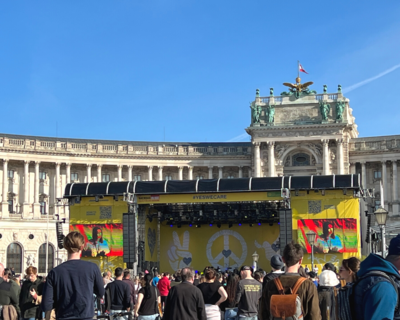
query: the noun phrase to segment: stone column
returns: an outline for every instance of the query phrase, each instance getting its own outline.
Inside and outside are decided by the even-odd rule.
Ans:
[[[128,165],[128,181],[132,181],[133,176],[132,175],[132,170],[133,166],[132,165]]]
[[[394,160],[392,163],[393,181],[393,196],[392,200],[393,204],[392,206],[393,212],[395,215],[399,214],[399,210],[398,193],[398,175],[397,164],[397,160]]]
[[[268,146],[268,172],[269,170],[268,176],[270,177],[274,177],[275,175],[275,161],[274,148],[274,144],[276,144],[272,141],[269,141],[267,142]]]
[[[122,181],[122,165],[117,165],[118,175],[118,181]]]
[[[158,166],[158,180],[161,181],[163,180],[163,166]]]
[[[30,209],[29,206],[29,161],[24,160],[24,180],[23,178],[24,183],[24,192],[23,203],[22,214],[23,218],[26,218],[29,214]]]
[[[153,170],[153,166],[148,166],[148,181],[153,181],[153,174],[152,176]]]
[[[189,180],[193,180],[193,166],[188,166],[188,176]]]
[[[208,174],[208,178],[211,179],[213,178],[213,166],[209,166],[208,169],[209,169]]]
[[[55,195],[54,204],[56,204],[57,200],[57,198],[60,198],[59,190],[60,188],[60,163],[55,163],[56,167],[55,182]]]
[[[362,188],[365,189],[367,188],[367,183],[366,166],[366,162],[361,162],[361,168],[362,166],[361,175],[361,180]]]
[[[40,176],[39,178],[40,172],[40,163],[41,162],[37,161],[35,163],[35,172],[34,191],[34,200],[33,213],[34,219],[39,219],[41,215],[40,212],[39,194],[40,184]]]
[[[87,164],[87,183],[91,183],[91,172],[92,164]]]
[[[337,160],[337,174],[344,174],[344,166],[343,147],[343,139],[337,139],[337,156],[336,154]]]
[[[103,165],[99,164],[97,166],[97,182],[102,182],[102,166]]]
[[[179,180],[183,180],[183,168],[182,166],[178,166],[178,178]]]
[[[382,161],[382,179],[383,193],[383,197],[384,203],[380,204],[387,210],[388,210],[388,204],[387,206],[388,200],[387,194],[388,196],[387,189],[387,170],[386,161]]]
[[[239,178],[243,178],[243,167],[241,166],[237,167],[239,168]]]
[[[260,164],[260,143],[258,142],[254,142],[254,163],[255,177],[260,177],[261,173],[260,172],[261,167]]]
[[[7,218],[9,217],[8,204],[8,187],[9,183],[8,174],[8,159],[3,159],[3,179],[2,198],[2,216],[3,218]]]
[[[223,177],[223,166],[219,166],[218,169],[219,167],[219,178],[222,179]]]
[[[355,174],[356,172],[356,168],[355,163],[350,163],[350,174]]]
[[[66,182],[69,183],[71,182],[71,165],[70,163],[66,163]]]
[[[322,141],[321,139],[323,146],[323,175],[328,175],[330,174],[329,161],[329,140],[325,139],[323,139]]]
[[[252,169],[250,166],[248,169],[248,176],[249,178],[252,177]]]

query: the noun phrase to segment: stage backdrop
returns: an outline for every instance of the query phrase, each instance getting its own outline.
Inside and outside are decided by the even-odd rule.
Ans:
[[[123,263],[122,250],[122,213],[127,212],[127,203],[120,197],[118,201],[114,200],[113,197],[105,197],[96,202],[94,198],[81,198],[81,202],[70,206],[70,230],[76,230],[84,235],[87,247],[81,259],[93,262],[99,266],[101,271],[114,271],[116,267],[120,267],[125,268],[127,264]],[[100,228],[107,245],[100,243],[98,247],[100,254],[95,255],[90,253],[94,251],[93,245],[88,251],[90,242],[93,236],[93,229],[95,226]]]
[[[146,218],[145,225],[145,259],[146,261],[157,262],[158,260],[158,248],[159,244],[158,233],[158,218],[154,216],[151,222],[148,218]],[[157,213],[157,210],[149,208],[147,208],[147,214],[150,214]]]
[[[224,224],[220,229],[215,225],[211,227],[207,225],[203,225],[199,228],[184,226],[180,228],[161,225],[160,236],[160,269],[162,272],[167,271],[171,272],[184,267],[190,266],[197,270],[202,270],[206,266],[210,266],[219,267],[224,270],[229,267],[233,269],[238,268],[243,265],[253,265],[252,255],[257,252],[259,256],[259,267],[263,268],[268,271],[270,270],[270,258],[275,254],[279,254],[279,224],[270,225],[266,224],[250,226],[244,224],[241,226],[236,225],[231,228]]]

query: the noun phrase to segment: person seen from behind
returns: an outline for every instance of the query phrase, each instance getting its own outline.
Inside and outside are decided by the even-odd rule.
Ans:
[[[312,272],[309,272],[308,275],[309,276],[311,281],[314,283],[317,288],[318,288],[318,281],[316,273]]]
[[[270,281],[284,273],[282,270],[282,269],[284,266],[284,264],[281,256],[279,255],[275,255],[271,257],[270,263],[272,271],[265,276],[263,280],[263,296],[265,292],[264,293],[264,289],[268,283]]]
[[[286,266],[286,273],[280,276],[279,279],[283,287],[285,294],[289,294],[297,282],[301,277],[298,272],[303,260],[303,249],[299,244],[289,243],[284,248],[282,259]],[[317,288],[311,281],[305,280],[300,286],[297,293],[301,303],[301,309],[303,320],[313,320],[321,318]],[[274,281],[270,281],[266,286],[267,294],[266,299],[261,299],[260,319],[265,320],[270,320],[270,304],[272,295],[278,295],[279,293],[278,289]]]
[[[139,291],[137,304],[135,306],[135,311],[134,313],[135,317],[138,317],[138,320],[154,320],[159,316],[158,306],[161,302],[160,294],[158,288],[152,285],[153,281],[153,278],[151,274],[145,274],[145,275],[141,282],[142,287]]]
[[[19,299],[19,303],[21,310],[21,315],[24,320],[33,320],[38,318],[39,312],[39,306],[36,302],[39,296],[41,296],[43,291],[43,287],[42,278],[38,277],[37,271],[37,267],[29,266],[25,272],[27,276],[26,281],[24,281],[21,290]]]
[[[336,274],[330,270],[323,270],[319,277],[319,282],[318,291],[319,303],[322,319],[324,320],[336,319],[336,309],[335,294],[336,286],[338,286],[340,282],[339,281]]]
[[[242,266],[240,273],[241,280],[239,282],[237,288],[235,301],[238,306],[238,318],[242,320],[257,320],[258,309],[259,301],[262,295],[262,284],[256,280],[252,277],[253,269],[248,266]]]
[[[122,281],[128,285],[130,289],[130,311],[133,311],[134,302],[135,298],[135,288],[134,283],[131,279],[131,277],[129,269],[125,269],[123,273],[123,277]]]
[[[4,269],[4,265],[0,262],[0,304],[4,308],[9,308],[9,313],[13,312],[18,319],[20,314],[19,301],[19,295],[20,287],[13,281],[6,281],[3,279]]]
[[[159,290],[161,298],[161,303],[163,308],[164,308],[166,299],[171,288],[169,277],[169,273],[167,272],[165,272],[162,278],[158,281],[158,285],[157,286]]]
[[[353,287],[354,305],[353,303],[354,310],[353,311],[357,320],[400,319],[400,310],[398,307],[399,300],[400,274],[400,234],[390,240],[388,255],[385,259],[380,256],[375,254],[371,254],[360,264],[360,268],[357,274],[358,281]]]
[[[217,274],[216,270],[212,267],[207,267],[204,271],[205,277],[205,281],[197,286],[202,293],[205,306],[207,320],[220,320],[221,316],[220,307],[219,309],[220,304],[226,300],[228,296],[224,288],[217,278]]]
[[[84,237],[78,232],[72,230],[64,239],[64,247],[68,253],[68,260],[50,271],[46,279],[43,292],[42,303],[42,309],[44,312],[56,309],[56,320],[93,319],[94,313],[94,303],[93,294],[99,297],[104,296],[104,286],[102,277],[98,266],[91,262],[79,260],[85,243]]]
[[[106,286],[105,295],[105,302],[106,308],[110,313],[112,315],[118,314],[118,313],[130,311],[130,307],[131,297],[130,287],[127,283],[123,281],[123,268],[117,267],[114,273],[115,277],[115,281],[111,282]],[[117,316],[113,318],[119,320],[128,319],[128,316],[119,317]]]
[[[238,309],[236,306],[235,297],[236,299],[236,292],[238,284],[240,280],[239,276],[236,274],[231,273],[233,274],[229,274],[227,278],[226,291],[228,297],[220,306],[222,312],[223,310],[224,314],[224,320],[235,320],[237,319],[237,315]]]

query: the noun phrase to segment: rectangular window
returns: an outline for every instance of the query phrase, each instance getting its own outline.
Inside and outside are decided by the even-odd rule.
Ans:
[[[13,179],[14,177],[14,171],[13,170],[9,170],[8,173],[8,178],[9,178]]]
[[[165,180],[172,180],[172,176],[165,176]]]
[[[78,181],[78,173],[71,173],[71,182]]]
[[[46,213],[46,204],[43,200],[41,203],[40,201],[40,213],[43,215],[47,214]]]
[[[109,182],[110,180],[110,175],[108,174],[103,174],[102,177],[102,182]]]
[[[376,210],[381,207],[381,201],[380,200],[376,200],[375,203],[375,210]]]
[[[141,176],[139,175],[134,175],[133,178],[134,181],[141,181]]]
[[[377,179],[381,179],[381,171],[374,171],[374,178]]]
[[[44,180],[46,179],[46,172],[39,172],[39,179]]]
[[[203,176],[198,176],[195,178],[199,180],[203,179]]]
[[[236,178],[232,175],[231,175],[226,178],[228,179],[232,179]]]
[[[8,200],[8,209],[9,213],[14,213],[13,210],[13,200]]]

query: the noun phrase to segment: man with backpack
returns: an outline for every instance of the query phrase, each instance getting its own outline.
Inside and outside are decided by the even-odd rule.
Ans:
[[[357,273],[358,279],[352,288],[353,290],[351,299],[354,299],[354,303],[349,304],[355,308],[351,310],[354,319],[361,320],[400,319],[399,305],[400,271],[400,234],[390,241],[388,256],[384,259],[376,254],[371,254],[360,264],[360,269]]]
[[[285,246],[283,253],[282,259],[286,266],[286,273],[275,279],[267,284],[267,296],[261,300],[260,319],[265,320],[274,319],[299,319],[310,320],[321,319],[317,289],[315,285],[309,280],[300,276],[298,272],[303,259],[303,248],[298,244],[290,243]]]

